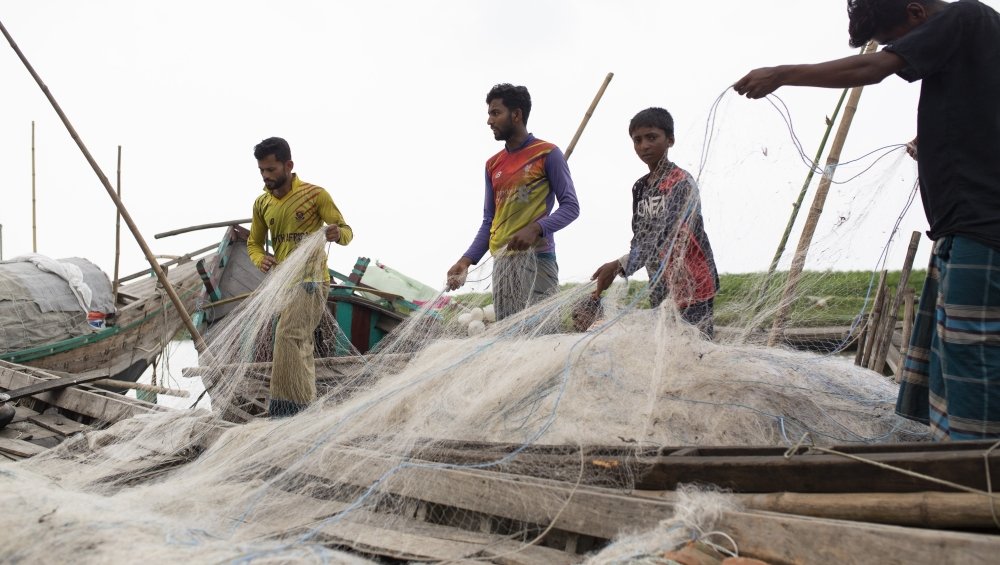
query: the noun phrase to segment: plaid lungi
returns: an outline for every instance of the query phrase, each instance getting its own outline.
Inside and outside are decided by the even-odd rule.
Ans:
[[[896,411],[901,416],[929,424],[932,436],[938,440],[968,440],[1000,437],[1000,251],[962,236],[947,236],[935,242],[904,366]]]

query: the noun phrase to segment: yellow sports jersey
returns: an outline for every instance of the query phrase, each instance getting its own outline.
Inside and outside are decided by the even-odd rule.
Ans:
[[[340,229],[339,245],[347,245],[353,238],[353,232],[327,191],[321,187],[301,181],[293,173],[290,191],[281,198],[276,198],[268,191],[258,197],[253,206],[252,222],[247,247],[248,253],[253,263],[259,267],[265,256],[264,244],[269,231],[275,258],[279,263],[288,257],[302,239],[328,225],[338,225]],[[324,280],[329,281],[329,273],[323,267]]]

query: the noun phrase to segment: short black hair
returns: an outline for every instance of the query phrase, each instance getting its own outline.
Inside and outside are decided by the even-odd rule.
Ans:
[[[915,2],[926,7],[933,3],[932,0],[847,0],[847,8],[849,20],[850,47],[859,48],[867,44],[878,33],[892,28],[905,22],[907,17],[906,6]]]
[[[291,161],[291,153],[289,144],[285,139],[278,137],[270,137],[257,144],[254,148],[254,156],[258,161],[264,159],[270,155],[274,155],[276,160],[283,162]]]
[[[657,107],[650,107],[639,112],[632,118],[629,124],[629,132],[630,136],[638,127],[655,127],[663,130],[667,137],[674,137],[674,121],[671,115],[667,110]]]
[[[496,99],[500,99],[504,105],[510,110],[520,109],[522,112],[522,121],[526,126],[531,108],[531,99],[528,90],[525,86],[516,86],[509,83],[501,83],[493,86],[487,95],[486,102],[488,104]]]

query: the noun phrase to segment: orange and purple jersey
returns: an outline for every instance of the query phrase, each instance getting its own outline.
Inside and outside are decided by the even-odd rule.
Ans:
[[[465,256],[477,263],[488,250],[494,255],[504,247],[514,233],[536,221],[542,228],[542,238],[533,250],[537,253],[555,253],[553,234],[579,217],[579,207],[573,183],[563,154],[556,145],[537,139],[531,134],[517,150],[510,151],[505,148],[486,162],[486,184],[483,220],[480,229]],[[553,212],[556,201],[559,207]]]

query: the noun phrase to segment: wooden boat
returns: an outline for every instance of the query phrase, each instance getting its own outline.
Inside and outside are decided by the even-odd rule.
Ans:
[[[135,381],[162,351],[165,346],[183,326],[183,322],[167,295],[151,272],[147,270],[123,278],[117,297],[116,312],[103,329],[67,339],[2,354],[0,360],[21,364],[52,371],[88,376],[99,376],[124,381]],[[161,264],[188,311],[193,310],[204,293],[194,259],[216,247],[214,245]]]
[[[0,461],[17,460],[33,456],[55,446],[71,435],[91,429],[103,427],[139,414],[171,410],[165,407],[121,395],[99,387],[93,382],[87,383],[96,377],[72,377],[72,385],[62,376],[36,368],[0,361],[0,391],[23,391],[31,386],[38,390],[29,396],[17,399],[12,421],[0,427]]]
[[[400,296],[378,290],[362,283],[361,279],[370,259],[359,257],[349,276],[330,269],[332,283],[327,302],[328,315],[317,330],[315,354],[317,361],[317,385],[321,395],[336,390],[338,394],[347,394],[351,377],[360,371],[369,354],[418,306]],[[228,314],[263,282],[264,276],[249,259],[246,248],[249,230],[239,225],[232,225],[228,229],[216,254],[197,261],[197,267],[208,299],[195,315],[196,325],[210,337]],[[272,350],[262,346],[252,364],[241,366],[247,372],[246,385],[226,416],[228,421],[241,422],[264,413],[271,370]],[[184,370],[185,376],[201,376],[210,391],[218,377],[227,368],[211,370],[202,367]],[[273,340],[272,336],[262,336],[264,344]]]
[[[730,537],[742,555],[774,564],[821,563],[991,563],[1000,549],[1000,538],[984,487],[997,477],[995,469],[1000,457],[989,442],[896,446],[836,447],[821,453],[773,448],[662,448],[644,451],[621,446],[517,445],[431,440],[416,444],[400,465],[399,455],[350,445],[323,445],[326,455],[348,455],[348,469],[328,464],[291,468],[273,467],[272,473],[285,473],[289,483],[320,485],[309,494],[283,493],[270,512],[256,514],[245,526],[293,537],[307,533],[311,542],[390,560],[538,564],[580,563],[621,535],[654,530],[671,518],[681,501],[674,490],[682,480],[709,484],[721,477],[741,506],[722,511],[713,529]],[[166,467],[155,459],[128,472],[151,481],[207,449],[225,428],[212,423],[213,429],[192,435],[201,441]],[[385,498],[386,504],[358,506],[352,498],[362,492]],[[911,473],[959,480],[970,492],[917,477]],[[989,479],[982,473],[984,460],[993,464]],[[698,469],[708,469],[710,478],[701,478]],[[719,559],[696,562],[719,564]]]
[[[348,276],[330,269],[332,283],[328,299],[329,312],[346,338],[338,340],[332,333],[317,340],[317,357],[328,357],[352,354],[364,354],[372,350],[418,306],[397,295],[382,292],[361,283],[361,279],[370,259],[360,257]],[[213,326],[238,306],[238,301],[254,291],[264,280],[264,276],[250,260],[246,248],[250,231],[239,225],[232,225],[228,229],[216,254],[198,261],[197,266],[208,297],[208,302],[203,305],[203,311],[195,320],[210,333]],[[371,295],[377,295],[380,300],[372,300]],[[256,359],[263,362],[269,359]]]

